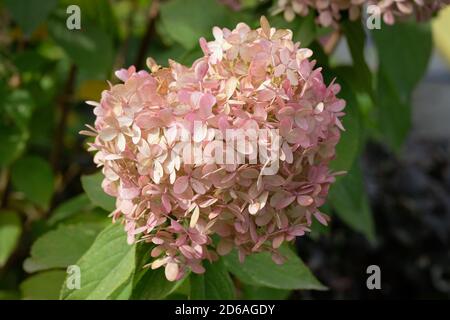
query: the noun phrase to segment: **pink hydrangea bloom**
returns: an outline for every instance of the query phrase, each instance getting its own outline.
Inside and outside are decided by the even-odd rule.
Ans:
[[[305,16],[309,14],[310,10],[315,10],[317,13],[317,23],[325,27],[332,26],[337,27],[342,17],[342,12],[347,12],[349,19],[354,20],[358,19],[365,7],[373,5],[378,6],[379,10],[377,11],[382,16],[385,23],[394,25],[396,18],[406,18],[413,16],[420,20],[429,19],[433,13],[437,11],[444,6],[450,3],[450,0],[278,0],[274,9],[275,14],[282,12],[287,21],[292,21],[296,15]]]
[[[241,260],[252,253],[269,251],[277,264],[284,261],[277,248],[284,242],[293,240],[309,231],[313,218],[326,225],[329,218],[318,209],[324,204],[331,183],[336,180],[328,165],[335,155],[335,147],[340,138],[341,124],[345,102],[335,96],[341,90],[337,83],[325,84],[321,72],[310,59],[312,51],[293,42],[291,30],[274,30],[263,17],[260,29],[254,30],[241,22],[233,30],[214,28],[214,41],[199,40],[205,55],[188,67],[170,60],[168,69],[159,67],[151,60],[147,60],[151,72],[136,71],[134,67],[115,73],[123,82],[103,92],[100,103],[90,101],[97,119],[89,134],[96,137],[89,149],[96,152],[94,160],[102,169],[105,178],[102,185],[105,192],[116,198],[116,209],[112,214],[114,222],[122,217],[129,243],[143,241],[154,244],[152,268],[165,267],[166,277],[171,281],[179,279],[189,270],[198,273],[205,272],[201,262],[206,259],[212,261],[236,248]],[[181,129],[187,132],[194,146],[208,146],[224,131],[236,129],[275,132],[279,133],[278,158],[266,155],[263,162],[221,163],[206,160],[194,163],[181,151],[186,145],[178,136]],[[247,161],[252,151],[250,147],[236,147],[237,151]],[[274,147],[274,136],[267,136],[261,143]],[[264,171],[275,162],[279,164],[276,171],[266,175]],[[215,234],[219,240],[216,244],[212,239]]]
[[[370,0],[368,4],[377,4],[380,8],[381,14],[385,23],[392,25],[398,19],[403,19],[411,16],[415,17],[419,21],[429,20],[431,16],[445,6],[450,4],[450,0],[383,0],[379,1],[375,0]]]

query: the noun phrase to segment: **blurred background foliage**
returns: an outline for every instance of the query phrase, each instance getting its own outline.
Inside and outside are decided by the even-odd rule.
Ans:
[[[377,233],[359,160],[368,141],[377,141],[394,153],[399,153],[411,127],[412,92],[425,73],[433,46],[432,29],[438,47],[450,61],[450,10],[445,10],[433,23],[433,28],[427,23],[405,22],[371,31],[365,30],[361,22],[344,21],[339,31],[318,27],[314,21],[314,13],[287,23],[281,15],[270,16],[269,11],[273,4],[270,0],[241,0],[241,10],[237,11],[217,0],[130,0],[126,1],[112,0],[2,0],[0,4],[0,245],[0,298],[46,299],[59,297],[66,267],[78,261],[89,249],[100,231],[111,222],[108,217],[115,203],[100,190],[101,179],[92,163],[92,156],[85,151],[84,138],[78,134],[85,124],[93,122],[92,110],[83,101],[99,99],[102,91],[108,87],[107,80],[116,84],[113,71],[125,66],[144,67],[146,57],[151,56],[161,65],[166,65],[169,58],[188,65],[201,55],[198,39],[202,36],[211,39],[211,29],[214,25],[231,28],[241,21],[257,28],[261,15],[267,15],[272,27],[292,29],[296,40],[313,49],[318,66],[323,67],[327,83],[336,77],[342,88],[340,96],[348,100],[344,122],[346,130],[338,147],[333,169],[349,171],[331,189],[329,203],[325,211],[364,237],[372,247],[377,245]],[[287,298],[291,290],[260,287],[254,284],[240,284],[238,298]],[[81,8],[81,30],[69,30],[66,25],[67,7],[74,4]],[[345,43],[351,58],[349,63],[341,63],[334,54],[337,43]],[[161,287],[162,297],[173,291],[172,297],[186,297],[189,289],[182,283],[178,289]],[[132,292],[124,287],[114,289],[109,298],[128,298]],[[314,225],[312,239],[318,239],[331,231]],[[154,298],[142,288],[141,292],[133,293],[134,297]]]

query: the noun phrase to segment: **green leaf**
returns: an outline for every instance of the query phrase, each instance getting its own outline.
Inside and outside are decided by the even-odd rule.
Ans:
[[[59,297],[60,288],[61,288],[64,282],[66,275],[66,271],[57,270],[53,270],[36,274],[28,278],[20,284],[20,288],[24,299],[41,300],[57,300]]]
[[[184,283],[186,278],[176,281],[171,282],[166,279],[163,267],[155,270],[150,269],[148,266],[151,260],[150,253],[153,247],[147,243],[141,243],[137,246],[136,253],[136,269],[134,274],[132,299],[143,300],[150,300],[163,299],[165,298],[176,290]]]
[[[13,91],[8,95],[7,95],[2,107],[5,113],[20,130],[24,131],[28,131],[28,124],[35,106],[33,99],[29,92],[24,90],[19,89]]]
[[[182,45],[187,49],[190,49],[197,45],[200,37],[212,38],[212,29],[214,26],[229,27],[237,20],[236,17],[240,13],[233,12],[227,7],[221,4],[217,1],[203,0],[173,0],[164,2],[160,6],[161,21],[163,27],[171,38]],[[189,8],[189,14],[186,14],[186,8]]]
[[[28,199],[44,209],[48,209],[54,189],[54,176],[51,168],[47,161],[35,156],[29,156],[20,159],[14,163],[11,169],[11,178],[13,186],[19,191],[23,192]]]
[[[111,34],[101,28],[97,25],[88,21],[82,20],[82,30],[69,30],[66,25],[64,16],[57,18],[52,18],[49,22],[49,31],[51,36],[54,40],[65,52],[72,61],[86,74],[90,76],[103,76],[111,70],[114,58],[113,41]]]
[[[0,81],[0,139],[2,142],[0,145],[0,166],[9,165],[21,155],[25,148],[29,135],[29,131],[28,127],[35,104],[29,92],[24,90],[18,89],[11,92],[3,87]]]
[[[342,27],[347,40],[347,44],[349,48],[352,57],[353,63],[354,69],[353,67],[355,78],[353,83],[358,91],[362,91],[369,94],[373,98],[372,74],[366,62],[364,55],[365,38],[365,34],[364,29],[360,20],[354,21],[345,20],[342,24]]]
[[[76,264],[80,267],[81,277],[81,289],[70,290],[64,285],[61,294],[61,299],[107,299],[126,283],[128,282],[135,269],[135,245],[129,245],[127,242],[127,236],[123,229],[122,225],[117,223],[110,226],[105,229],[99,234],[90,248],[79,260]]]
[[[243,295],[243,299],[252,300],[283,300],[288,298],[291,292],[290,290],[276,289],[265,287],[248,285],[244,284],[242,289],[244,294]]]
[[[372,31],[373,37],[378,50],[379,66],[377,85],[378,127],[383,139],[387,142],[392,149],[399,151],[411,127],[411,108],[410,103],[412,91],[426,72],[432,49],[432,38],[430,24],[406,22],[397,23],[393,26],[383,25],[381,29]]]
[[[378,52],[380,67],[393,84],[401,93],[402,101],[407,101],[411,92],[426,72],[433,45],[430,25],[428,23],[400,22],[392,26],[383,24],[381,29],[374,29],[372,33]]]
[[[25,149],[27,140],[29,136],[28,133],[21,130],[16,127],[10,125],[6,125],[0,124],[0,141],[3,141],[0,144],[0,166],[6,166],[10,164],[22,154]]]
[[[25,34],[29,35],[46,19],[50,12],[54,9],[58,2],[57,0],[42,0],[38,1],[20,0],[5,0],[4,2],[6,6],[10,12],[13,18],[17,23],[21,27]]]
[[[115,202],[114,198],[106,194],[103,190],[101,186],[104,177],[102,173],[98,171],[98,173],[91,175],[86,176],[82,176],[81,179],[82,186],[87,195],[93,204],[106,210],[110,212],[115,209]]]
[[[286,289],[291,290],[295,289],[318,290],[326,290],[326,288],[315,278],[307,267],[299,257],[292,250],[285,246],[280,249],[281,254],[288,259],[283,265],[277,265],[272,261],[270,253],[265,252],[247,256],[243,264],[239,263],[237,252],[233,251],[223,259],[229,271],[239,278],[240,281],[249,285],[262,286],[278,289]]]
[[[363,182],[361,170],[357,162],[345,177],[340,177],[330,189],[329,198],[331,205],[336,211],[339,217],[346,223],[355,230],[362,233],[371,241],[375,241],[375,237],[374,224],[370,207],[368,201]]]
[[[410,130],[412,122],[411,107],[410,103],[402,101],[399,91],[394,86],[392,80],[385,74],[384,70],[380,70],[378,76],[377,100],[378,112],[378,128],[384,140],[394,151],[399,152]]]
[[[115,300],[128,300],[132,294],[133,288],[133,273],[128,280],[120,287],[114,292],[110,295],[108,299]]]
[[[235,290],[234,286],[224,262],[220,259],[212,264],[206,261],[204,264],[206,271],[204,274],[197,274],[191,273],[190,278],[190,299],[195,300],[203,299],[212,300],[230,300],[235,299]]]
[[[40,270],[44,269],[63,268],[75,264],[90,247],[103,227],[95,224],[78,224],[76,225],[62,225],[56,229],[48,232],[36,240],[31,249],[31,258],[34,266],[38,265]]]
[[[0,268],[4,266],[10,256],[16,247],[22,231],[22,226],[20,218],[16,212],[8,211],[0,211]]]
[[[15,290],[0,290],[0,300],[18,300],[21,298],[19,292]]]
[[[181,284],[184,280],[175,281],[171,282],[166,279],[163,266],[157,270],[147,269],[140,279],[135,285],[132,296],[133,299],[142,300],[150,300],[163,299],[177,289]]]
[[[89,199],[86,194],[81,194],[74,197],[63,203],[56,208],[53,212],[51,216],[48,220],[49,225],[53,225],[59,222],[69,218],[80,212],[84,212],[89,210],[93,207]]]
[[[345,170],[345,171],[349,170],[352,166],[359,153],[362,142],[363,129],[361,122],[361,117],[358,102],[355,96],[350,83],[351,79],[352,67],[338,67],[333,70],[337,75],[337,81],[341,86],[341,91],[338,96],[346,101],[345,115],[342,119],[342,121],[345,131],[341,133],[341,138],[336,147],[336,158],[332,161],[331,166],[335,171]]]

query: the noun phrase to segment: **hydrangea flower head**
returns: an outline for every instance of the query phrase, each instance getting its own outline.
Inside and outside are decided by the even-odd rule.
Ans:
[[[141,241],[153,244],[151,268],[164,267],[167,279],[173,281],[181,278],[189,270],[196,273],[204,273],[203,260],[212,261],[236,248],[241,262],[248,255],[259,252],[270,252],[275,263],[283,263],[283,258],[278,251],[283,242],[292,240],[308,231],[314,218],[326,225],[329,218],[318,209],[324,204],[331,183],[335,182],[335,174],[329,170],[329,163],[334,157],[342,128],[341,119],[346,102],[336,97],[341,87],[334,82],[327,86],[324,82],[320,68],[315,68],[315,61],[311,61],[312,51],[292,42],[292,31],[272,29],[263,16],[260,28],[253,30],[242,22],[232,30],[214,27],[214,41],[199,40],[204,55],[188,67],[171,60],[168,68],[160,68],[152,59],[147,60],[150,71],[136,71],[133,66],[115,73],[122,82],[103,92],[100,103],[92,102],[97,119],[89,134],[96,137],[89,149],[96,152],[94,160],[101,167],[105,177],[102,186],[105,192],[116,198],[116,209],[112,214],[114,220],[122,219],[130,243]],[[235,133],[242,144],[229,142],[228,132]],[[192,157],[196,150],[203,150],[202,157]],[[226,161],[229,154],[237,156],[230,161]]]
[[[277,0],[274,10],[274,14],[282,12],[286,21],[292,21],[296,15],[303,16],[307,16],[314,9],[317,13],[317,24],[326,27],[332,26],[338,28],[338,23],[343,16],[344,11],[351,21],[359,18],[365,7],[375,6],[377,9],[373,11],[367,10],[370,15],[377,14],[383,18],[384,22],[390,25],[394,24],[397,19],[404,19],[412,16],[419,20],[425,20],[430,18],[434,12],[439,10],[446,5],[450,4],[450,0]]]

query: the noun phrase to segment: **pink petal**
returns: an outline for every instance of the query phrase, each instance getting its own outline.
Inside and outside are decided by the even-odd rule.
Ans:
[[[119,194],[122,199],[131,200],[137,197],[140,193],[140,189],[136,187],[137,188],[130,187],[132,188],[127,188],[119,187]]]
[[[193,263],[189,265],[192,271],[197,274],[202,274],[206,271],[204,267],[199,263]]]
[[[175,182],[173,189],[175,193],[180,194],[186,191],[187,188],[189,184],[189,177],[185,176],[181,176],[183,177],[179,177]]]
[[[283,242],[285,237],[284,238],[284,234],[283,234],[276,236],[272,241],[272,247],[275,249],[279,248]]]
[[[272,196],[272,197],[270,201],[270,205],[276,209],[279,210],[284,208],[290,205],[296,198],[296,197],[286,192],[279,192]]]
[[[318,211],[317,210],[314,214],[315,218],[322,224],[326,226],[328,225],[328,220],[327,222],[328,216]]]
[[[153,116],[155,115],[146,114],[142,114],[138,116],[137,116],[135,120],[136,125],[140,128],[143,129],[151,129],[159,127],[161,127],[163,124],[159,117]]]
[[[311,196],[305,195],[301,195],[297,197],[297,202],[302,206],[306,206],[304,207],[311,205],[314,201],[314,200]]]
[[[192,178],[190,180],[191,185],[195,192],[196,192],[199,194],[205,194],[208,189],[203,183],[196,179]]]
[[[170,200],[167,194],[163,194],[161,198],[162,203],[164,208],[166,211],[166,213],[170,213],[172,209],[172,207],[170,201]]]
[[[168,281],[174,281],[177,279],[179,271],[179,267],[178,264],[171,262],[170,262],[166,264],[165,271],[165,275]]]

